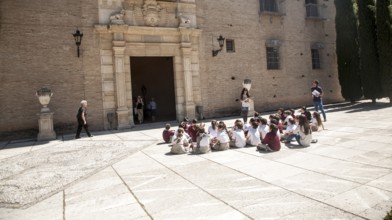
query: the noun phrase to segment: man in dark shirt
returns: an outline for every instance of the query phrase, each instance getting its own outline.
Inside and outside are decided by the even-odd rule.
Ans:
[[[313,87],[311,89],[313,100],[313,102],[315,107],[315,111],[319,112],[318,111],[320,110],[323,116],[324,120],[325,123],[326,121],[326,115],[323,106],[322,98],[323,94],[323,90],[322,89],[319,85],[319,81],[317,80],[316,79],[313,83]]]
[[[78,111],[77,115],[78,125],[77,132],[75,138],[78,139],[80,138],[80,134],[83,127],[84,128],[86,132],[89,137],[93,137],[92,136],[88,129],[87,118],[87,102],[86,100],[82,100],[81,102],[81,106]]]

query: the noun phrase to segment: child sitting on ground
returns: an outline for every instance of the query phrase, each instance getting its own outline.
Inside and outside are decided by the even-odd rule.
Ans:
[[[314,132],[320,131],[322,127],[323,131],[324,130],[324,126],[321,119],[320,113],[316,112],[313,112],[313,117],[311,121],[311,130]]]
[[[188,152],[189,150],[189,143],[185,135],[183,134],[185,133],[183,128],[180,128],[177,130],[178,136],[174,136],[173,139],[172,145],[173,145],[171,149],[171,153],[176,154],[184,154]]]
[[[236,129],[233,131],[231,136],[232,138],[230,142],[230,147],[241,148],[245,147],[246,145],[246,141],[245,134],[243,130],[243,123],[240,121],[236,123],[235,126]]]
[[[198,139],[197,146],[196,150],[195,148],[194,151],[195,153],[202,154],[207,153],[211,151],[210,147],[211,141],[211,137],[210,135],[206,133],[204,128],[199,128],[199,135],[197,139]]]
[[[192,142],[197,142],[198,130],[197,119],[193,119],[192,122],[192,124],[188,127],[187,132],[191,138],[192,140]]]
[[[218,134],[216,138],[214,138],[213,142],[212,147],[214,150],[223,151],[229,149],[230,138],[227,132],[226,127],[224,124],[220,123],[219,122],[218,129]]]
[[[268,132],[269,132],[269,128],[268,124],[267,119],[260,117],[259,116],[258,123],[259,121],[259,125],[258,129],[260,134],[261,140],[263,140]]]
[[[217,126],[217,122],[216,120],[212,120],[211,122],[211,126],[209,126],[208,130],[208,134],[210,134],[212,138],[215,138],[217,136],[218,130]]]
[[[278,133],[278,129],[277,125],[272,123],[269,127],[270,129],[270,130],[265,137],[262,142],[261,145],[257,146],[258,151],[259,150],[266,151],[279,151],[281,147],[279,138],[277,134]]]
[[[310,112],[309,112],[305,106],[301,107],[300,111],[301,115],[303,115],[308,119],[306,120],[311,121],[312,116]]]
[[[281,137],[281,141],[283,141],[287,139],[289,135],[293,134],[293,133],[297,126],[294,119],[292,118],[288,120],[288,125],[286,129]]]
[[[247,139],[247,144],[251,146],[259,146],[257,145],[261,144],[260,133],[258,129],[258,123],[252,117],[251,122],[251,127],[248,128],[248,133],[246,137]]]
[[[290,110],[286,110],[284,113],[285,120],[284,118],[283,124],[282,122],[284,128],[288,126],[288,121],[291,119],[293,119],[292,112]]]
[[[170,124],[167,124],[166,123],[165,128],[162,134],[163,138],[163,139],[166,143],[170,143],[172,138],[175,133],[175,131],[174,130],[170,130],[171,126]]]
[[[308,122],[305,116],[301,115],[298,118],[298,125],[296,129],[293,133],[292,135],[289,135],[285,143],[290,143],[292,139],[294,139],[295,138],[300,146],[306,147],[310,146],[310,143],[313,142],[317,142],[317,140],[312,140],[312,131]]]

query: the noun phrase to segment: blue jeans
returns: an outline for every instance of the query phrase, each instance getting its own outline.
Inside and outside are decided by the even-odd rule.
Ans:
[[[313,101],[315,109],[315,111],[319,112],[318,111],[320,110],[323,116],[325,122],[326,120],[326,116],[323,106],[322,100],[318,101]]]
[[[301,144],[300,139],[300,135],[298,134],[292,134],[288,136],[286,140],[286,142],[291,142],[291,141],[294,137],[300,146]]]

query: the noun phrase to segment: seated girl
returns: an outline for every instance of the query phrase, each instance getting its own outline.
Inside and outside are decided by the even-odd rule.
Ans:
[[[268,132],[269,132],[269,127],[267,121],[268,120],[264,118],[260,118],[258,119],[259,123],[259,127],[258,129],[260,134],[261,140],[263,140]]]
[[[166,124],[165,127],[165,128],[162,134],[163,138],[163,139],[166,143],[170,143],[172,138],[175,133],[175,130],[170,130],[171,126],[170,124]]]
[[[292,118],[288,120],[288,125],[286,129],[281,137],[282,142],[283,141],[287,139],[289,135],[293,134],[293,133],[297,126],[294,119]]]
[[[254,120],[253,120],[251,125],[252,126],[248,128],[247,141],[246,141],[248,145],[253,146],[257,146],[261,144],[260,133],[258,129],[258,123]]]
[[[212,138],[215,138],[217,135],[218,130],[217,126],[217,122],[216,120],[212,120],[211,122],[211,126],[209,126],[208,130],[208,134],[211,135]]]
[[[246,141],[245,134],[243,130],[243,123],[240,121],[235,124],[235,129],[232,133],[231,136],[232,138],[230,142],[230,147],[241,148],[242,148],[246,146]]]
[[[221,151],[229,149],[230,138],[226,130],[226,129],[225,125],[220,123],[218,126],[218,133],[217,137],[213,139],[212,143],[212,148],[215,150]]]
[[[324,130],[324,128],[320,115],[321,114],[317,112],[313,112],[313,115],[311,123],[311,130],[314,132],[320,131],[322,127],[322,130]]]
[[[278,132],[278,128],[276,124],[270,124],[269,128],[270,130],[265,137],[262,142],[261,145],[257,146],[258,151],[259,150],[266,151],[279,151],[281,147],[279,138],[277,134]]]
[[[206,133],[204,128],[200,128],[199,131],[199,136],[197,139],[197,146],[194,150],[195,153],[202,154],[207,153],[211,151],[210,147],[211,141],[211,137],[210,135]]]
[[[300,115],[298,121],[299,119],[298,125],[296,129],[293,133],[294,134],[289,135],[285,143],[290,143],[292,139],[294,139],[295,138],[300,146],[306,147],[310,146],[310,144],[312,141],[312,131],[310,127],[309,123],[304,115]]]
[[[183,128],[179,128],[177,131],[178,135],[173,137],[173,141],[171,151],[171,153],[176,154],[184,154],[188,152],[189,150],[189,143],[185,135],[183,134],[185,133]]]

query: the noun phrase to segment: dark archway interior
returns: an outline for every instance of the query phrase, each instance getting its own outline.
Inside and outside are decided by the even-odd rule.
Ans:
[[[157,104],[156,121],[170,121],[176,119],[175,100],[174,75],[173,64],[173,57],[130,57],[131,69],[131,78],[133,101],[136,102],[136,98],[138,95],[142,96],[145,103],[144,118],[144,122],[151,122],[151,115],[149,110],[148,112],[148,104],[152,97]]]

